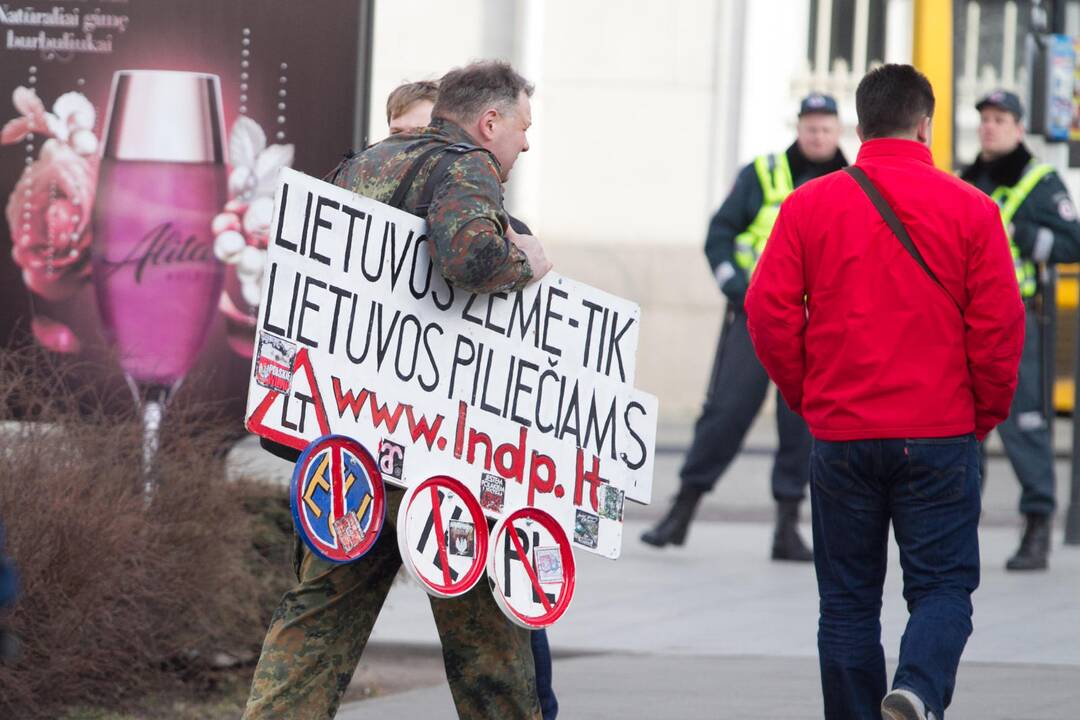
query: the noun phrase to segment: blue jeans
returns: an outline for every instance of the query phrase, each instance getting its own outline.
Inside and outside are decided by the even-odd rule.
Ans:
[[[837,442],[814,441],[810,464],[814,554],[820,596],[819,657],[826,719],[833,720],[880,720],[879,708],[887,683],[880,622],[890,520],[900,552],[904,595],[910,616],[900,647],[899,663],[892,687],[912,690],[940,720],[950,703],[961,654],[972,629],[971,595],[978,585],[980,568],[977,529],[981,506],[978,447],[973,435],[947,438]]]
[[[537,691],[542,713],[543,720],[555,720],[558,712],[558,703],[552,687],[552,660],[546,631],[542,629],[531,632],[531,643],[533,652],[535,668]]]
[[[0,611],[13,607],[17,598],[19,585],[17,572],[13,563],[4,556],[4,535],[3,526],[0,524]]]

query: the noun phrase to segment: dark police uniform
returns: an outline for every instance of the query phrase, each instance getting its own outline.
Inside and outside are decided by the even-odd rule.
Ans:
[[[783,154],[760,157],[741,171],[732,191],[711,221],[704,250],[728,303],[703,410],[696,423],[693,442],[680,472],[681,482],[709,492],[741,448],[745,435],[764,402],[770,382],[753,349],[747,330],[743,304],[749,281],[779,210],[780,203],[792,190],[806,182],[846,166],[842,152],[826,163],[810,163],[794,144]],[[777,501],[803,499],[808,477],[808,461],[811,438],[804,422],[777,394],[777,424],[779,444],[772,472],[772,494]]]
[[[1025,344],[1019,372],[1018,385],[1008,419],[997,428],[1012,466],[1022,486],[1020,511],[1030,517],[1035,516],[1047,522],[1055,509],[1055,476],[1051,438],[1044,399],[1046,384],[1051,381],[1041,364],[1044,360],[1040,347],[1043,340],[1036,303],[1041,291],[1037,263],[1063,263],[1080,261],[1080,225],[1075,208],[1062,181],[1052,167],[1039,162],[1021,143],[1012,153],[992,161],[977,160],[962,173],[962,177],[999,202],[1016,264],[1018,282],[1027,310]]]
[[[749,281],[777,217],[781,203],[799,185],[848,165],[841,151],[825,163],[812,163],[801,153],[796,142],[783,153],[760,156],[740,171],[732,191],[711,220],[705,245],[705,254],[728,303],[702,412],[696,422],[692,443],[680,472],[681,489],[671,510],[659,524],[642,535],[644,543],[660,547],[670,543],[682,545],[692,514],[702,494],[711,490],[739,451],[753,421],[765,401],[770,382],[753,349],[747,329],[743,304]],[[771,477],[772,494],[778,505],[777,527],[773,546],[773,559],[809,561],[813,557],[797,533],[798,506],[806,494],[811,437],[803,419],[789,408],[777,393],[777,423],[779,442]],[[838,114],[834,98],[814,93],[802,101],[800,116],[810,113]]]

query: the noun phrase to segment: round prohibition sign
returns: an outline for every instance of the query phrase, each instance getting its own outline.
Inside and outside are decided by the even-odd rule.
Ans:
[[[399,550],[405,568],[431,595],[444,598],[459,596],[474,587],[483,574],[488,553],[489,538],[487,522],[479,502],[462,482],[447,476],[433,476],[406,491],[398,511],[397,524]]]
[[[361,558],[375,545],[384,524],[386,511],[386,495],[381,475],[373,458],[359,442],[342,435],[326,435],[310,443],[300,456],[295,466],[290,486],[290,504],[296,529],[304,542],[314,555],[331,562],[346,563]]]
[[[574,595],[576,576],[575,561],[570,541],[561,525],[549,514],[532,506],[517,510],[500,520],[492,531],[492,548],[488,558],[487,571],[493,594],[499,606],[513,623],[529,629],[540,629],[554,624],[566,611]]]

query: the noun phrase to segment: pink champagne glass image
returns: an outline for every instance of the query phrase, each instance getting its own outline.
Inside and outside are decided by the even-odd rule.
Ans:
[[[218,76],[186,72],[131,70],[114,74],[93,215],[92,277],[103,328],[115,351],[144,418],[143,481],[148,498],[154,487],[150,469],[159,444],[159,430],[166,402],[182,381],[203,349],[223,286],[224,267],[214,254],[211,221],[226,202],[227,184],[220,86]]]

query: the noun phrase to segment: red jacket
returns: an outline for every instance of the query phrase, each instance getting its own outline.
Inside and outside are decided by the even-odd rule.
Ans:
[[[958,179],[934,168],[928,148],[912,140],[877,139],[863,144],[856,161],[896,212],[929,266],[963,310],[963,318],[954,303],[903,248],[854,179],[839,171],[805,184],[786,199],[751,283],[746,302],[749,329],[758,357],[792,409],[804,416],[814,437],[832,441],[881,438],[941,437],[975,432],[980,439],[1007,416],[1016,384],[1024,332],[1024,313],[1011,256],[997,206],[989,197]]]

